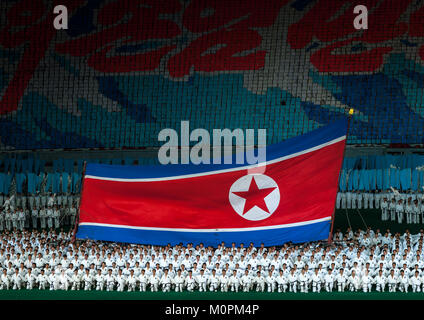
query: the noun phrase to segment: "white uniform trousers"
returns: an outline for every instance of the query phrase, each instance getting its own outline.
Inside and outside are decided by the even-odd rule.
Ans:
[[[79,290],[80,288],[80,284],[82,284],[78,281],[72,281],[71,290]]]
[[[147,284],[148,283],[142,282],[140,284],[140,292],[146,292],[147,288]]]
[[[109,291],[113,291],[114,289],[114,283],[113,281],[109,281],[107,284],[107,286],[106,290]]]
[[[296,281],[294,282],[290,282],[289,287],[289,291],[292,292],[296,293],[297,291],[297,283]]]
[[[393,210],[390,210],[391,221],[395,221],[396,219],[396,211],[392,209]]]
[[[403,292],[407,293],[408,291],[409,284],[407,283],[399,283],[399,289],[402,293]]]
[[[411,223],[418,224],[419,222],[419,214],[417,213],[412,213],[412,215],[413,219],[412,217],[413,222]]]
[[[60,217],[55,217],[54,220],[54,227],[57,229],[60,227],[59,218]]]
[[[239,290],[239,285],[232,283],[230,286],[232,292],[238,292]]]
[[[325,288],[327,292],[332,292],[333,287],[334,283],[332,282],[326,282],[325,284]]]
[[[259,283],[257,283],[256,288],[256,292],[264,292],[265,288],[265,283],[263,282]]]
[[[382,213],[381,220],[383,221],[387,221],[388,219],[388,209],[382,209]]]
[[[403,213],[404,212],[401,211],[397,212],[397,220],[399,224],[401,224],[403,220]]]
[[[421,290],[420,285],[414,285],[416,284],[412,285],[412,289],[414,293],[417,292],[421,292]]]
[[[58,290],[59,288],[59,282],[56,280],[52,281],[49,281],[50,290]]]
[[[222,283],[220,285],[221,292],[228,292],[228,284]]]
[[[34,217],[33,215],[32,220],[32,227],[33,229],[37,229],[37,217]]]
[[[202,292],[206,292],[207,290],[206,283],[204,282],[200,283],[199,284],[199,291]]]
[[[248,283],[244,283],[243,286],[243,292],[249,292],[250,288],[250,284]]]
[[[308,293],[308,285],[307,281],[300,281],[300,292],[303,293]]]
[[[39,284],[38,288],[40,289],[38,290],[45,290],[47,286],[47,281],[40,281]]]
[[[117,286],[117,290],[118,292],[122,292],[124,291],[125,283],[123,281],[119,281]]]
[[[274,283],[267,283],[267,291],[270,292],[274,292],[275,290],[276,284]]]
[[[92,283],[90,282],[92,281],[84,281],[84,290],[87,291],[91,290]]]
[[[11,284],[11,282],[12,281],[8,280],[4,282],[1,282],[0,287],[1,290],[10,290]]]
[[[377,283],[376,285],[376,289],[378,292],[382,291],[380,292],[384,292],[385,288],[385,284],[381,283]]]
[[[28,281],[26,287],[27,290],[32,290],[34,288],[35,282],[36,281]]]
[[[194,283],[188,283],[187,285],[187,289],[189,292],[193,292],[195,285]]]
[[[96,284],[96,290],[101,291],[105,290],[104,289],[104,281],[98,281]]]
[[[135,291],[136,287],[136,283],[129,283],[128,286],[128,290],[126,291],[131,292]]]
[[[412,213],[410,212],[406,212],[406,223],[408,224],[412,223]]]
[[[217,291],[218,287],[218,284],[216,283],[211,283],[209,287],[209,290],[212,291]]]
[[[60,285],[60,289],[63,290],[67,291],[69,287],[69,281],[67,280],[63,280],[65,281],[61,281]]]
[[[285,284],[279,284],[278,287],[278,291],[279,293],[283,292],[285,293],[287,289],[287,285]]]
[[[349,289],[351,292],[355,292],[358,291],[359,288],[360,287],[351,283],[349,285]]]
[[[40,220],[40,225],[41,229],[45,229],[46,227],[46,219],[45,217],[41,217]]]
[[[175,285],[175,292],[182,292],[183,290],[183,284],[181,283],[179,283]]]
[[[364,292],[371,292],[371,287],[372,287],[371,283],[367,283],[362,285],[363,291]]]
[[[20,290],[22,286],[22,281],[20,280],[15,280],[17,281],[13,281],[13,288],[11,289],[16,290],[16,289]]]
[[[321,283],[319,282],[314,282],[313,280],[312,285],[312,292],[320,292],[321,290]]]
[[[164,283],[166,284],[162,284],[162,291],[165,292],[170,292],[171,288],[171,284],[169,283]]]

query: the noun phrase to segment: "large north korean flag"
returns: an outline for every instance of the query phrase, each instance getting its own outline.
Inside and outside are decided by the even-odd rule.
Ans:
[[[342,163],[346,137],[347,121],[341,121],[298,137],[267,147],[265,169],[261,173],[248,171],[251,166],[242,164],[234,165],[186,165],[126,166],[87,164],[83,185],[77,238],[162,245],[184,243],[215,245],[223,241],[228,245],[232,243],[276,245],[291,241],[295,243],[328,239],[338,186],[338,178]]]

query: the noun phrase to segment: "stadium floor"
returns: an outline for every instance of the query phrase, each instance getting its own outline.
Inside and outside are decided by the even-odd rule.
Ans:
[[[384,292],[384,293],[374,291],[370,293],[358,292],[334,292],[330,293],[324,292],[303,294],[305,293],[262,293],[252,292],[246,293],[242,292],[234,293],[230,292],[226,293],[216,292],[184,292],[180,293],[172,292],[165,293],[161,292],[132,292],[80,291],[58,291],[40,290],[36,289],[32,290],[23,290],[4,290],[0,291],[0,300],[424,300],[424,293],[403,293],[399,292],[395,293]]]

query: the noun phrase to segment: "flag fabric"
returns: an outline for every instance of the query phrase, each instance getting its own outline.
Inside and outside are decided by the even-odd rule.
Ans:
[[[328,239],[338,188],[338,179],[342,163],[346,137],[347,121],[339,121],[306,134],[266,147],[266,162],[259,165],[266,168],[262,173],[253,173],[247,170],[253,166],[243,164],[197,165],[119,166],[115,165],[87,164],[83,182],[77,238],[134,243],[162,245],[184,243],[216,245],[224,241],[228,246],[232,243],[277,245],[289,242],[297,243]]]

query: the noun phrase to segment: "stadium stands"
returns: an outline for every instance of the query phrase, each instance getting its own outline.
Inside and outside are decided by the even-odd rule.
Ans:
[[[164,128],[179,128],[180,120],[190,120],[191,127],[212,128],[267,128],[268,143],[275,143],[311,130],[345,116],[348,107],[356,110],[351,122],[348,143],[353,144],[423,144],[424,126],[423,88],[424,80],[422,29],[424,4],[416,1],[369,1],[370,27],[365,31],[356,31],[352,25],[353,18],[352,1],[311,0],[233,1],[208,0],[196,1],[163,0],[79,1],[63,1],[69,12],[69,30],[52,29],[53,9],[40,0],[1,1],[0,36],[0,150],[27,150],[34,149],[147,147],[158,146],[157,133]]]

